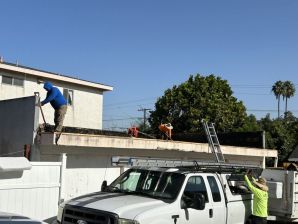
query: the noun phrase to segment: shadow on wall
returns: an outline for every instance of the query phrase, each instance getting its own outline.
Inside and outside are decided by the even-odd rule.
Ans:
[[[67,163],[66,168],[81,168],[79,169],[86,168],[109,168],[114,167],[111,163],[111,156],[88,156],[81,154],[83,155],[68,155],[67,158]]]
[[[17,152],[9,150],[13,148],[14,148],[13,143],[9,140],[4,137],[6,136],[3,136],[0,140],[0,156],[22,156],[23,154],[23,153],[20,149],[20,152],[16,151]]]
[[[21,178],[23,175],[23,171],[9,171],[7,172],[0,172],[0,179],[10,179]]]

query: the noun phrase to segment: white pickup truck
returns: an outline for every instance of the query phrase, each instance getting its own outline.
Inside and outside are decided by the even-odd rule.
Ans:
[[[206,169],[177,168],[139,167],[133,167],[122,174],[113,182],[109,186],[103,185],[102,191],[78,197],[64,203],[60,205],[57,219],[58,223],[65,224],[69,223],[84,224],[91,224],[95,223],[104,224],[195,224],[199,223],[210,224],[244,224],[251,213],[252,196],[243,185],[243,175],[231,174],[231,170],[217,172]]]

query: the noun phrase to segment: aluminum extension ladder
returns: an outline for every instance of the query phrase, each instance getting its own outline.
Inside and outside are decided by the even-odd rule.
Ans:
[[[209,123],[209,125],[203,118],[202,122],[204,129],[206,135],[208,140],[209,146],[210,147],[212,152],[215,156],[217,162],[220,163],[225,163],[225,161],[218,138],[216,133],[215,128],[213,123]]]

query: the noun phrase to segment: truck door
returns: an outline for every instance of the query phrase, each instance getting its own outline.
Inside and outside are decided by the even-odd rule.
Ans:
[[[224,193],[218,178],[213,175],[207,175],[207,180],[210,188],[211,194],[212,195],[210,200],[209,200],[212,205],[213,205],[212,212],[213,214],[212,223],[217,224],[224,224],[226,221],[226,209],[225,202]]]
[[[196,176],[191,176],[187,181],[181,200],[181,204],[188,200],[194,193],[200,193],[204,195],[205,200],[206,204],[205,203],[205,208],[198,210],[200,209],[195,209],[191,208],[181,209],[179,220],[179,224],[181,223],[186,224],[196,224],[198,223],[211,224],[213,223],[212,204],[209,197],[204,179],[202,175],[194,175]]]

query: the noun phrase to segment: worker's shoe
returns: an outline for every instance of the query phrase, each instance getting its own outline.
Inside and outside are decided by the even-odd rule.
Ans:
[[[55,140],[55,144],[58,145],[58,142],[60,138],[61,134],[61,133],[57,134],[56,133]]]

